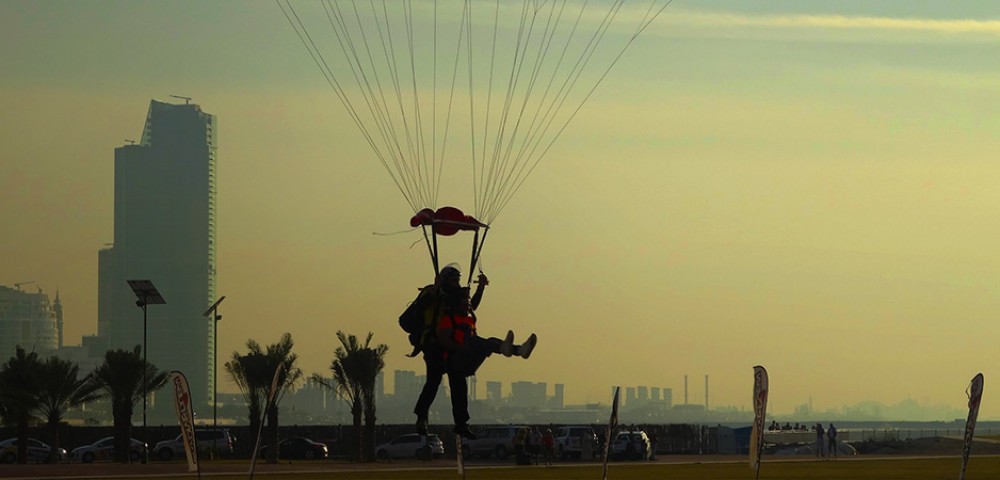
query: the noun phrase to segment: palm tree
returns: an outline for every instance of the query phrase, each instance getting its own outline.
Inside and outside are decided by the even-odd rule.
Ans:
[[[268,463],[277,463],[278,453],[278,405],[285,394],[301,379],[303,372],[297,365],[297,354],[292,353],[293,343],[290,333],[285,332],[278,342],[263,348],[253,339],[247,341],[248,354],[244,355],[234,352],[233,359],[224,366],[243,394],[249,406],[251,432],[258,432],[260,425],[259,419],[276,372],[278,376],[274,397],[266,413],[268,429]]]
[[[257,380],[266,376],[264,358],[260,351],[259,345],[254,340],[249,340],[247,346],[250,351],[247,355],[242,355],[238,352],[233,352],[233,358],[224,365],[226,371],[241,392],[248,406],[250,432],[256,433],[259,429],[262,408],[266,395],[268,384]],[[254,447],[253,443],[240,442],[242,453],[251,453],[251,449]]]
[[[38,412],[45,421],[51,433],[51,448],[50,463],[56,463],[58,459],[59,435],[59,427],[66,412],[71,408],[98,399],[103,395],[99,391],[101,386],[94,382],[89,375],[83,378],[79,378],[79,365],[75,363],[52,356],[40,365],[39,373],[40,387],[37,391],[37,397],[39,401]]]
[[[167,382],[168,372],[159,372],[154,365],[146,363],[144,368],[144,362],[141,353],[141,346],[137,346],[131,351],[122,349],[110,350],[106,353],[104,363],[93,372],[93,381],[111,397],[115,440],[114,453],[115,462],[125,463],[130,460],[131,419],[133,414],[134,405],[143,398],[144,392],[154,392]],[[144,389],[144,369],[146,381]]]
[[[375,447],[376,415],[375,392],[376,379],[385,367],[385,355],[389,347],[383,343],[373,348],[369,347],[373,334],[369,333],[366,343],[366,348],[361,351],[362,357],[361,367],[363,368],[361,375],[362,398],[364,409],[365,432],[364,441],[364,451],[367,461],[375,461]]]
[[[387,345],[381,344],[372,349],[371,344],[373,333],[369,332],[363,347],[355,335],[348,335],[338,330],[337,337],[342,344],[334,350],[334,357],[330,368],[333,373],[333,385],[327,384],[323,378],[317,375],[312,376],[314,380],[332,389],[350,405],[358,450],[358,460],[374,461],[375,406],[374,395],[375,383],[378,375],[385,366],[384,357],[388,349]],[[362,430],[362,416],[363,412],[365,420],[365,431]]]
[[[269,435],[268,463],[278,463],[278,404],[285,394],[293,388],[303,376],[302,370],[297,367],[297,355],[291,352],[294,345],[290,333],[285,332],[278,343],[269,345],[265,353],[269,371],[278,373],[277,387],[273,399],[267,412]]]
[[[28,428],[30,423],[34,418],[33,413],[38,405],[37,391],[40,384],[39,379],[40,363],[36,352],[27,353],[22,347],[16,346],[15,355],[0,367],[0,402],[2,406],[3,419],[5,423],[15,425],[17,439],[17,461],[22,464],[27,462]]]

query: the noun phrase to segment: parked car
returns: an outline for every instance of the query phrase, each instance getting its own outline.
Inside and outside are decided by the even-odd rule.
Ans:
[[[212,430],[196,430],[195,434],[197,446],[199,452],[209,452],[214,448],[222,454],[231,454],[234,450],[234,440],[228,429]],[[178,435],[177,437],[171,440],[160,441],[155,445],[154,450],[159,458],[166,461],[170,460],[176,457],[185,457],[186,455],[182,436]]]
[[[520,429],[528,427],[518,426],[497,426],[495,427],[486,427],[476,432],[477,438],[473,440],[463,439],[463,455],[467,458],[477,455],[485,458],[489,458],[495,456],[500,459],[506,459],[509,455],[515,451],[514,442],[517,433]]]
[[[113,460],[114,437],[105,437],[92,444],[79,447],[72,450],[70,454],[70,459],[74,461],[80,461],[84,463],[90,463],[99,460]],[[130,441],[129,454],[130,461],[135,462],[140,461],[148,445],[140,441],[131,437]]]
[[[555,452],[558,457],[564,460],[571,457],[581,459],[582,446],[581,442],[584,437],[590,438],[591,454],[592,458],[597,454],[597,437],[593,429],[588,426],[566,426],[558,428],[554,435],[554,442]]]
[[[390,441],[377,446],[375,449],[377,458],[385,460],[392,458],[409,458],[414,457],[426,460],[433,458],[440,458],[444,452],[444,445],[438,435],[434,434],[430,434],[425,437],[418,434],[405,434],[395,437]]]
[[[52,450],[51,446],[34,438],[29,437],[27,441],[27,459],[31,462],[43,463],[48,461]],[[0,442],[0,463],[16,463],[17,459],[17,451],[18,447],[17,438],[10,438]],[[67,453],[65,449],[59,447],[58,452],[58,460],[63,461],[67,459]]]
[[[624,431],[617,434],[611,446],[611,457],[617,460],[644,460],[649,458],[651,451],[651,443],[647,435],[644,431]]]
[[[326,445],[304,437],[289,437],[279,442],[278,449],[278,453],[279,459],[320,459],[327,458],[328,454],[328,449]],[[266,457],[268,448],[265,444],[261,449],[259,454],[261,458]]]

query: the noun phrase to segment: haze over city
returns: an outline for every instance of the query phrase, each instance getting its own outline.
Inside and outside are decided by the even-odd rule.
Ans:
[[[995,246],[1000,230],[998,143],[1000,80],[1000,5],[993,2],[894,2],[675,1],[653,22],[614,68],[493,224],[480,265],[491,281],[478,314],[481,333],[500,336],[510,328],[522,338],[534,331],[540,339],[531,359],[489,359],[477,374],[481,380],[565,383],[567,403],[609,402],[612,384],[671,387],[679,404],[685,375],[692,377],[690,402],[702,403],[702,376],[711,376],[711,406],[751,406],[752,366],[765,365],[770,373],[769,412],[789,412],[802,403],[821,411],[868,400],[892,404],[905,400],[962,408],[969,379],[982,371],[986,384],[980,419],[1000,419],[996,390],[1000,265]],[[267,345],[290,331],[304,372],[328,374],[338,329],[389,345],[386,370],[422,370],[395,319],[433,272],[420,232],[408,228],[412,213],[274,2],[64,2],[15,0],[0,4],[1,77],[0,208],[0,286],[27,281],[62,299],[67,345],[97,330],[97,252],[113,239],[114,149],[139,139],[150,99],[195,103],[218,118],[217,293],[226,296],[219,331],[220,362],[251,339]],[[471,208],[472,186],[460,159],[451,161],[439,204]],[[468,265],[468,237],[446,240],[444,260]],[[220,391],[236,391],[220,373]]]

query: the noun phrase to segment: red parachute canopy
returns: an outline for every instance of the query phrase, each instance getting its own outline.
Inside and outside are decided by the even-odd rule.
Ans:
[[[432,226],[434,233],[438,235],[447,236],[453,235],[459,231],[477,231],[479,228],[487,226],[473,217],[465,214],[459,209],[454,207],[446,206],[434,211],[428,208],[424,208],[411,218],[410,223],[411,227],[423,226]]]

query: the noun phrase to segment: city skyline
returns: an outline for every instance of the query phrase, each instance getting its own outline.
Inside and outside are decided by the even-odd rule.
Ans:
[[[983,371],[986,386],[980,419],[1000,419],[1000,402],[992,402],[1000,357],[993,345],[1000,334],[1000,263],[992,243],[1000,234],[1000,197],[993,185],[1000,172],[996,157],[998,70],[1000,7],[993,2],[935,3],[736,1],[676,1],[637,39],[495,221],[480,264],[491,280],[478,316],[485,335],[538,333],[539,345],[528,361],[491,359],[481,369],[482,378],[564,383],[570,403],[607,402],[608,385],[666,384],[677,391],[684,374],[712,376],[711,405],[750,405],[753,365],[765,365],[771,375],[771,411],[788,411],[811,400],[819,411],[870,400],[892,405],[904,399],[962,409],[969,379]],[[66,345],[99,331],[97,250],[114,241],[114,149],[141,139],[140,121],[150,100],[186,96],[220,119],[216,296],[225,295],[218,340],[223,359],[252,339],[266,345],[291,332],[305,372],[327,373],[338,329],[390,345],[386,370],[420,370],[395,319],[433,273],[419,231],[409,231],[410,210],[273,2],[133,2],[69,3],[17,0],[0,4],[0,40],[15,46],[3,54],[0,160],[2,285],[32,281],[62,300]],[[458,160],[444,184],[441,203],[471,209],[470,183]],[[468,238],[445,244],[447,260],[468,264]],[[220,391],[235,390],[221,373]]]

